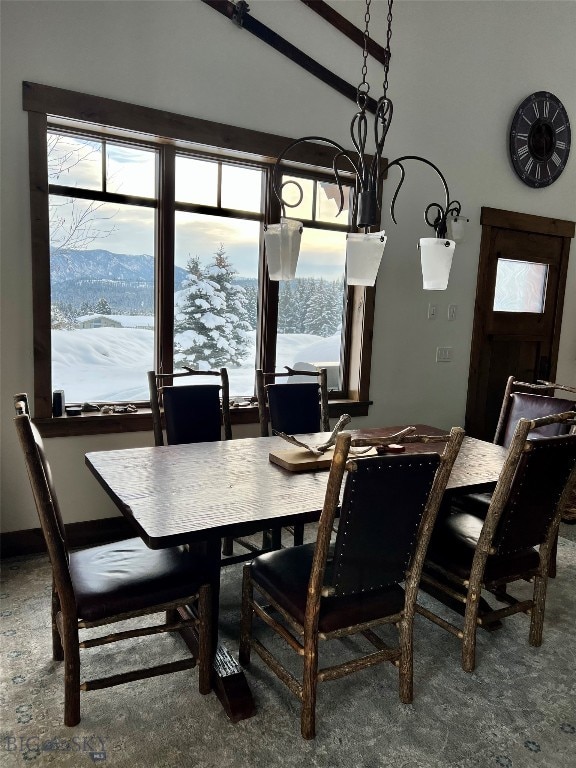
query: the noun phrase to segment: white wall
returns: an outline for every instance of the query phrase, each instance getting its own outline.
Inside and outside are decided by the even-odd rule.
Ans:
[[[431,173],[412,166],[397,206],[398,227],[383,218],[389,239],[378,283],[370,416],[354,424],[425,422],[446,426],[463,423],[480,235],[480,207],[485,206],[574,220],[576,216],[576,149],[560,179],[548,189],[532,190],[515,177],[507,156],[507,132],[514,109],[524,97],[537,90],[552,90],[563,102],[576,126],[576,3],[551,0],[518,1],[400,0],[395,4],[389,94],[395,102],[394,121],[387,140],[387,155],[422,154],[440,166],[471,221],[466,242],[458,246],[449,288],[444,294],[421,291],[416,241],[426,234],[421,215],[427,198],[441,193]],[[28,80],[288,136],[322,133],[348,145],[347,130],[355,105],[198,0],[102,1],[1,1],[1,202],[1,297],[2,529],[9,532],[38,525],[11,420],[13,392],[33,391],[32,314],[26,114],[22,110],[21,83]],[[150,434],[48,439],[47,445],[66,521],[87,520],[117,513],[82,463],[85,451],[152,443]],[[251,14],[354,84],[360,79],[361,51],[297,0],[251,0]],[[570,264],[557,380],[576,382],[576,256]],[[372,3],[372,37],[384,43],[386,2]],[[358,26],[363,26],[363,4],[331,0],[331,4]],[[454,347],[452,364],[435,364],[437,345]],[[371,62],[372,95],[377,96],[383,78],[380,67]],[[444,317],[449,303],[458,304],[458,320],[449,323]],[[427,305],[432,300],[439,305],[439,318],[427,321]]]

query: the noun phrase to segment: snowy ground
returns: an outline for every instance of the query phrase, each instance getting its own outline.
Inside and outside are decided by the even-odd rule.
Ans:
[[[146,373],[153,368],[153,331],[145,329],[115,328],[101,328],[52,331],[52,367],[53,389],[63,389],[67,403],[88,401],[109,402],[149,400]],[[277,341],[277,370],[302,362],[339,362],[340,333],[327,338],[302,334],[280,334]],[[251,395],[254,389],[254,365],[255,333],[250,334],[250,351],[244,366],[237,368],[229,368],[230,396]]]

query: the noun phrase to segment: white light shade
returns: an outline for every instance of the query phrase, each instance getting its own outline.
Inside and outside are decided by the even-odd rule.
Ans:
[[[446,290],[448,283],[453,255],[455,248],[455,242],[441,238],[421,238],[419,242],[419,246],[421,254],[421,260],[424,290]]]
[[[375,233],[348,233],[347,238],[346,263],[346,277],[348,285],[374,286],[387,239],[384,231]]]
[[[276,281],[293,279],[295,276],[299,253],[303,225],[299,221],[282,218],[279,224],[273,224],[267,225],[264,234],[269,275],[270,279]]]
[[[448,223],[450,235],[452,239],[456,243],[460,242],[464,239],[466,226],[465,226],[468,221],[468,219],[462,216],[457,216],[448,218]]]

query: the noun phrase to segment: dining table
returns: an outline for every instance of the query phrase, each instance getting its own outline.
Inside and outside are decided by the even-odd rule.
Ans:
[[[271,460],[271,454],[276,455],[288,446],[281,437],[273,436],[209,442],[91,452],[84,457],[87,466],[134,530],[151,549],[166,548],[185,544],[191,547],[201,547],[213,564],[213,601],[212,612],[216,639],[218,627],[220,570],[227,560],[221,554],[221,539],[225,537],[237,538],[270,528],[318,521],[322,509],[328,476],[327,467],[308,471],[290,471]],[[506,448],[469,437],[465,437],[448,482],[446,494],[491,491],[497,482],[506,454]],[[230,719],[235,722],[255,714],[255,704],[243,671],[236,659],[223,644],[216,640],[214,648],[213,678],[215,691]],[[350,431],[353,438],[385,438],[402,430],[403,425]],[[405,445],[406,452],[437,451],[437,443],[414,442]],[[298,436],[301,441],[314,446],[326,442],[327,432]],[[416,435],[442,435],[443,430],[427,425],[415,424]],[[185,630],[182,637],[193,651],[197,651],[197,638],[191,630]]]

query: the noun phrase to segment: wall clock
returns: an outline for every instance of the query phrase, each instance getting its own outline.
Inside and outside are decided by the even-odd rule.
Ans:
[[[510,130],[509,151],[514,170],[524,183],[535,188],[544,187],[553,183],[563,172],[570,152],[571,138],[570,124],[565,108],[559,99],[550,92],[540,91],[529,95],[520,105],[513,116]]]

